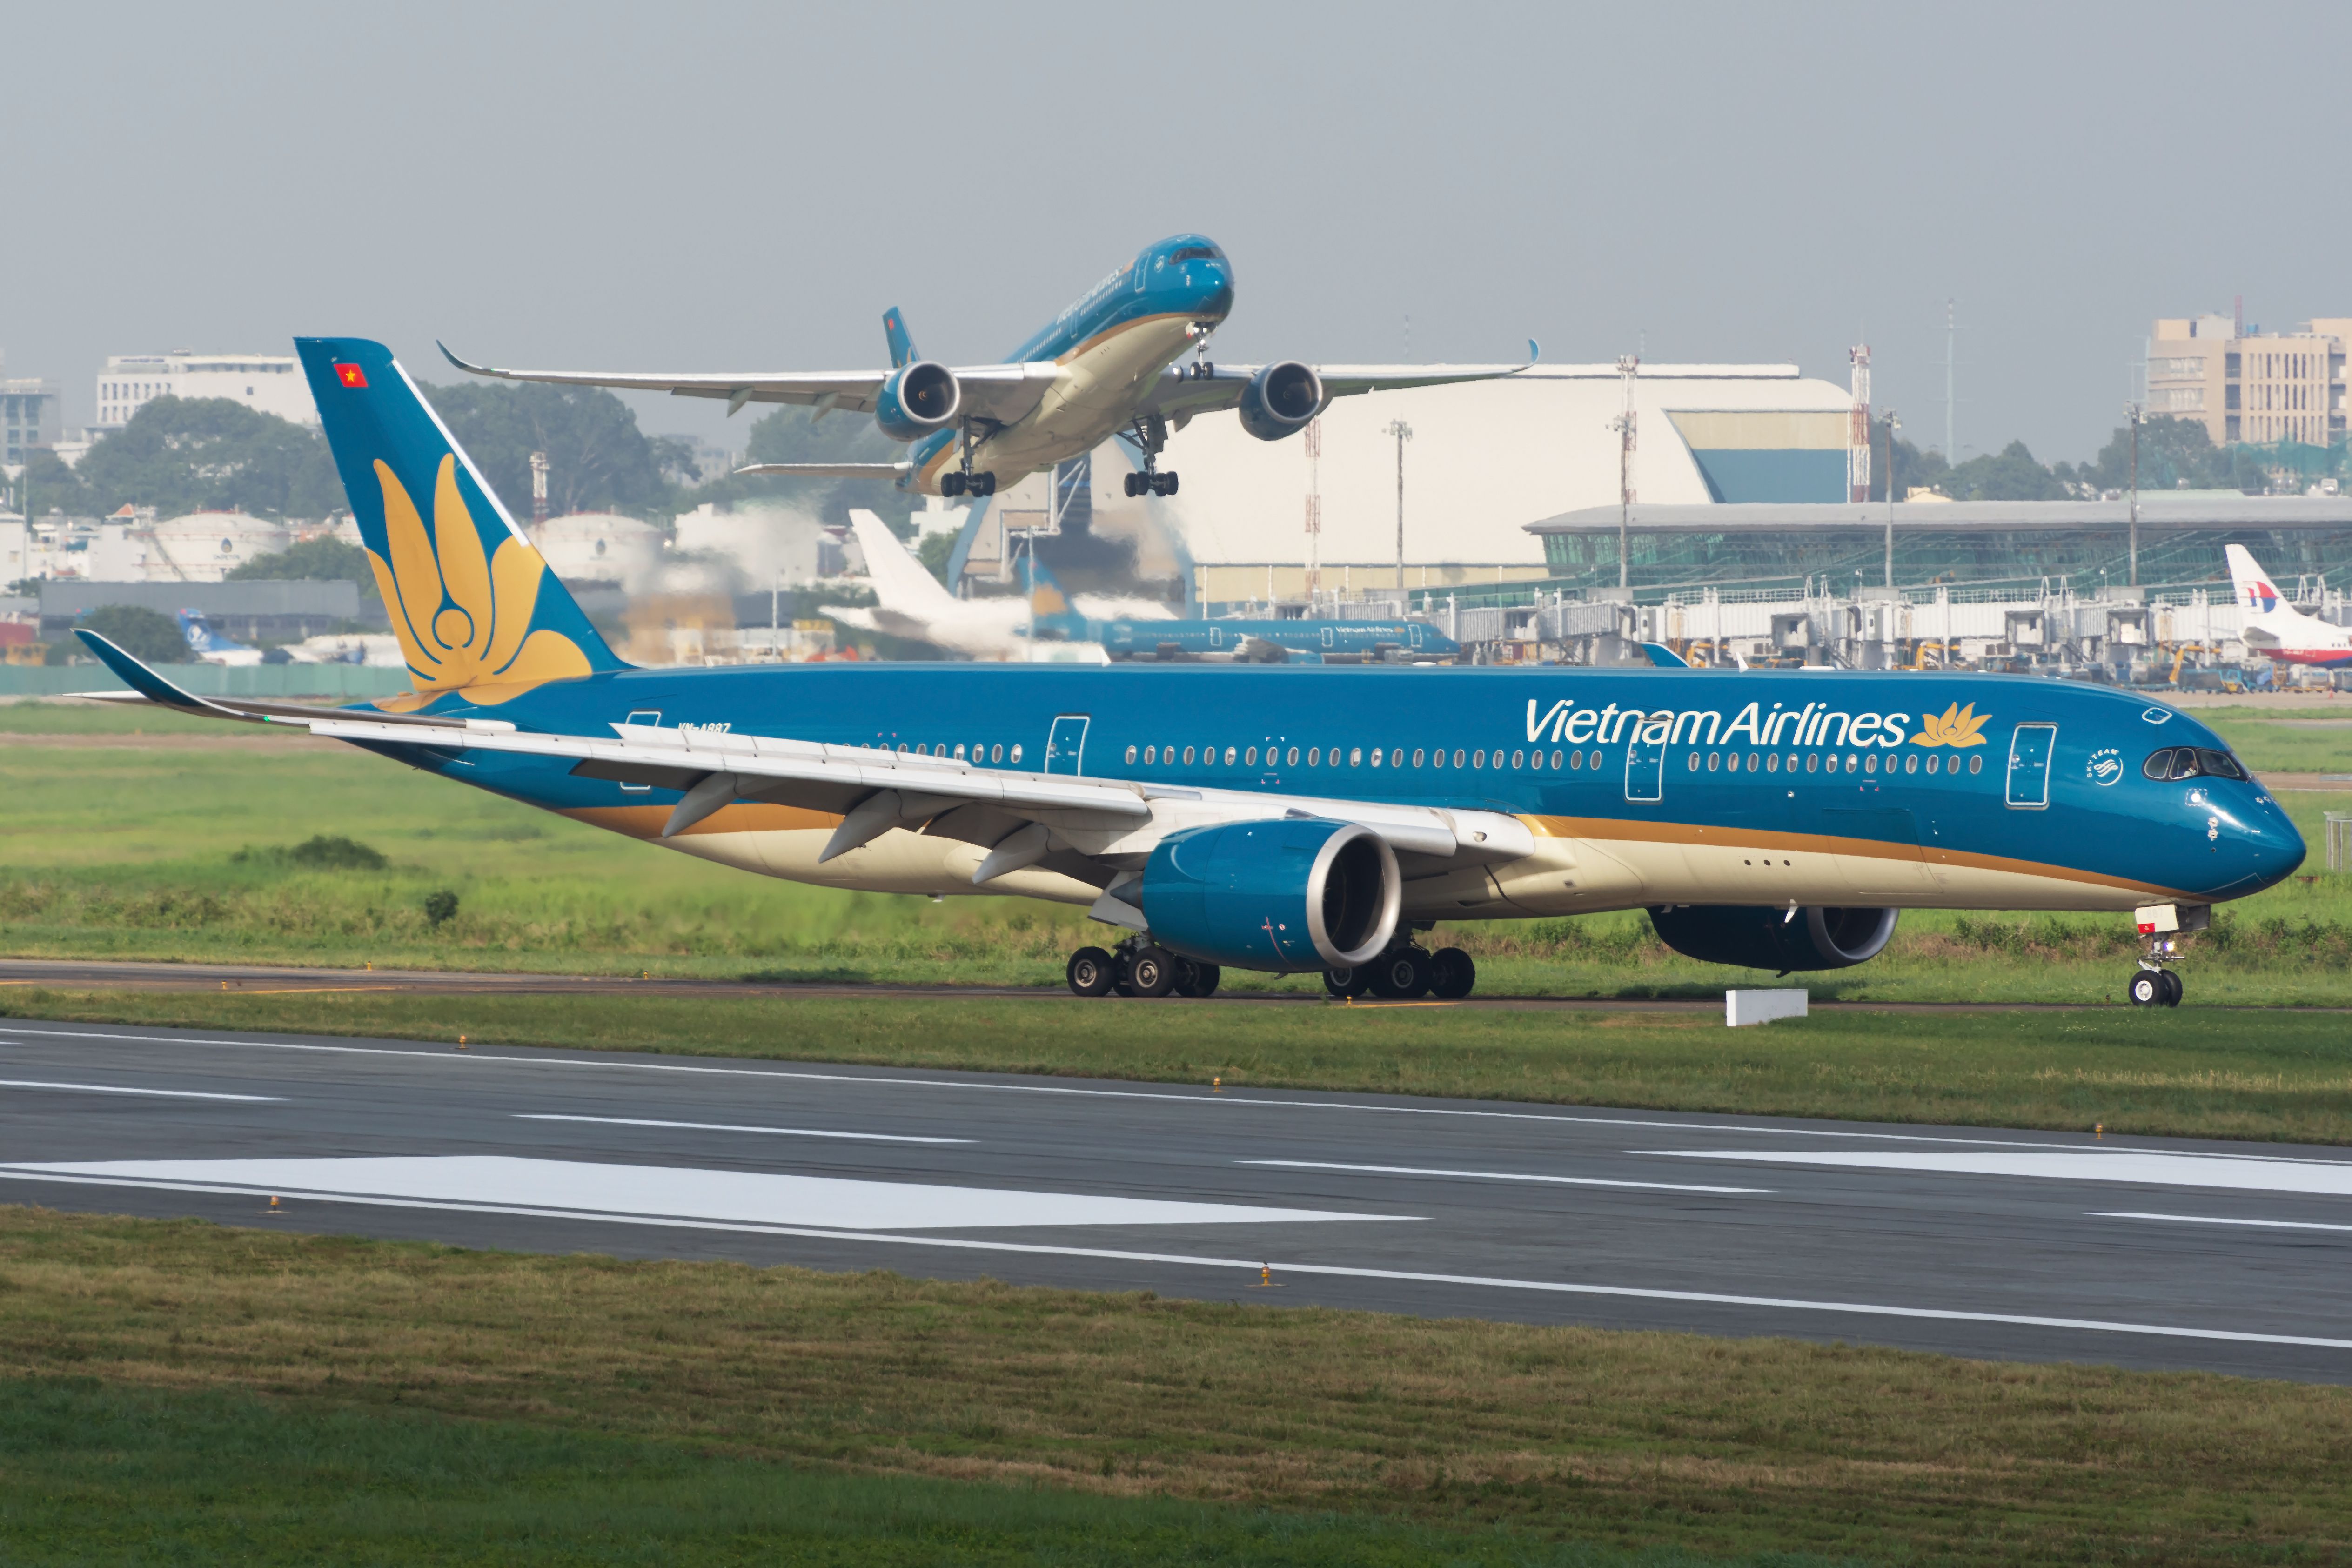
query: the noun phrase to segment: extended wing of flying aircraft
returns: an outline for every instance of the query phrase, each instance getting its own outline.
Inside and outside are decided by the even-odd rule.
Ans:
[[[2238,606],[2242,614],[2241,641],[2275,661],[2328,668],[2352,665],[2352,631],[2322,621],[2288,605],[2246,549],[2235,543],[2225,546]]]
[[[1293,361],[1254,366],[1216,366],[1203,355],[1208,337],[1232,310],[1234,291],[1231,264],[1220,247],[1198,234],[1156,241],[1111,273],[997,364],[951,367],[920,358],[897,308],[883,314],[891,368],[839,372],[667,374],[511,370],[472,364],[441,350],[458,368],[485,376],[724,399],[731,415],[751,401],[809,405],[816,419],[838,409],[871,415],[884,434],[910,446],[905,461],[877,464],[760,464],[740,473],[889,479],[924,494],[984,496],[1119,436],[1138,451],[1142,471],[1128,476],[1127,494],[1174,495],[1179,476],[1157,468],[1167,437],[1199,414],[1232,408],[1250,435],[1274,441],[1303,429],[1336,395],[1500,377],[1524,366],[1309,365]]]
[[[1078,904],[1124,937],[1072,954],[1066,978],[1079,994],[1207,994],[1223,967],[1320,973],[1335,994],[1466,994],[1475,976],[1466,954],[1416,941],[1437,922],[1646,907],[1662,939],[1702,961],[1783,971],[1841,968],[1877,954],[1905,907],[2133,911],[2142,931],[2193,930],[2213,904],[2267,888],[2301,864],[2304,841],[2265,790],[2194,717],[2114,690],[2022,677],[1648,669],[1154,665],[866,664],[635,669],[614,655],[385,349],[363,339],[298,339],[298,348],[414,685],[408,694],[351,710],[194,697],[86,630],[81,637],[137,696],[194,715],[299,725],[428,773],[737,868],[824,885],[901,893],[1008,893]],[[2127,982],[2142,1005],[2180,999],[2160,940]]]

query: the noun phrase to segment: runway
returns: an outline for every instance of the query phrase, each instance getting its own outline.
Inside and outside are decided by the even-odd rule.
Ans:
[[[2001,1359],[2059,1359],[2352,1383],[2352,1323],[2341,1286],[2352,1252],[2352,1153],[2323,1148],[1779,1120],[745,1061],[16,1021],[0,1026],[0,1201],[491,1247],[908,1272],[1272,1304],[1865,1342]]]

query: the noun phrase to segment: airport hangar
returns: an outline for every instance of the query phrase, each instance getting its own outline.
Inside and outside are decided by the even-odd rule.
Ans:
[[[1403,456],[1405,585],[1416,591],[1537,582],[1551,575],[1542,543],[1526,525],[1582,507],[1617,504],[1621,484],[1618,421],[1626,405],[1626,381],[1614,364],[1538,364],[1507,378],[1338,399],[1319,418],[1319,458],[1304,435],[1269,443],[1249,437],[1235,419],[1207,416],[1171,434],[1160,463],[1183,481],[1174,498],[1125,498],[1108,478],[1138,466],[1127,446],[1111,440],[1052,479],[1039,475],[968,510],[950,563],[952,581],[998,584],[1024,529],[1041,531],[1037,551],[1070,588],[1150,593],[1211,616],[1305,595],[1309,553],[1318,556],[1323,593],[1394,590],[1398,555],[1397,420],[1412,428]],[[1633,384],[1636,432],[1631,475],[1636,496],[1659,503],[1842,502],[1849,496],[1853,394],[1789,364],[1642,366]],[[1319,501],[1320,540],[1306,532],[1310,494]]]

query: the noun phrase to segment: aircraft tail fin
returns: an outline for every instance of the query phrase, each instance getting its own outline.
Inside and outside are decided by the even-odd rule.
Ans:
[[[1036,558],[1033,549],[1022,557],[1032,617],[1039,630],[1075,640],[1087,637],[1087,617],[1055,579],[1049,566]]]
[[[2224,547],[2231,576],[2235,601],[2242,613],[2266,614],[2277,608],[2282,597],[2244,546],[2232,543]]]
[[[894,306],[885,311],[883,321],[892,367],[899,370],[919,359],[919,353],[904,323],[903,313]]]
[[[453,692],[482,705],[505,702],[546,681],[628,668],[606,644],[387,348],[361,338],[303,338],[295,340],[324,429],[412,679],[412,693],[377,704],[394,711],[413,711]]]
[[[878,515],[868,510],[854,509],[849,516],[866,565],[869,578],[881,606],[915,619],[934,620],[956,605],[953,596],[906,548]]]

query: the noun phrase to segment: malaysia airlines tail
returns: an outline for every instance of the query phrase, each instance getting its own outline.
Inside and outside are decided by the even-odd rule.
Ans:
[[[412,693],[377,704],[394,711],[413,711],[451,693],[482,705],[506,702],[541,683],[627,668],[589,621],[387,348],[360,338],[295,340],[322,425],[410,675]]]
[[[2242,637],[2249,648],[2264,653],[2275,661],[2322,666],[2352,665],[2352,630],[2330,625],[2291,606],[2244,546],[2232,543],[2225,547],[2236,603],[2242,616]]]

